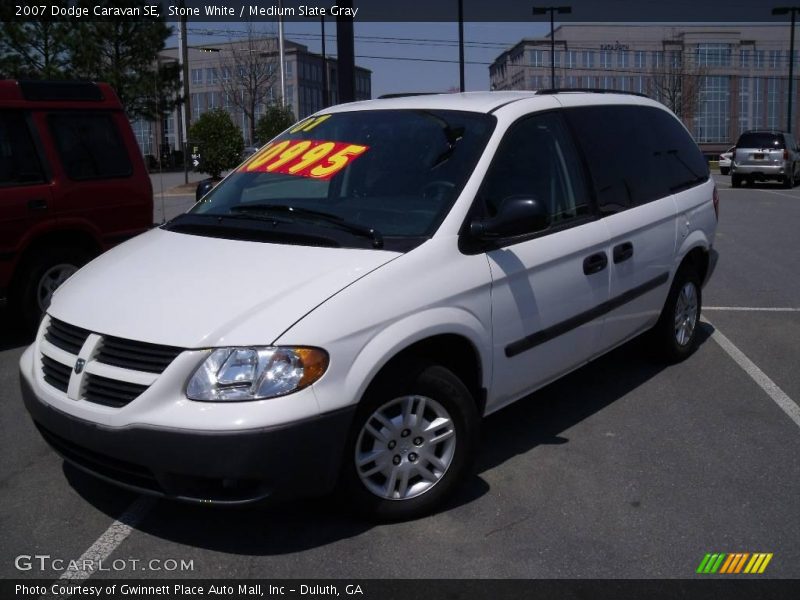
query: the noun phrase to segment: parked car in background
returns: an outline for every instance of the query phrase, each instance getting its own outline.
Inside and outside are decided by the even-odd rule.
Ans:
[[[303,120],[256,153],[186,213],[100,257],[79,271],[55,296],[37,338],[20,359],[22,397],[41,434],[66,459],[110,482],[139,492],[200,503],[234,505],[338,491],[343,501],[360,514],[386,519],[412,518],[436,510],[465,481],[479,447],[481,419],[643,333],[667,362],[688,358],[698,342],[702,287],[714,271],[718,196],[705,159],[683,124],[663,106],[636,94],[568,92],[506,92],[415,96],[339,105]]]
[[[732,155],[735,149],[735,145],[726,150],[724,153],[720,154],[718,165],[721,175],[729,175],[730,170]]]
[[[54,290],[91,258],[114,245],[153,227],[152,185],[139,148],[119,99],[108,84],[86,82],[0,81],[0,244],[0,301],[8,301],[30,327],[34,327],[49,304]]]
[[[756,181],[776,180],[782,183],[785,188],[792,188],[800,177],[800,149],[792,134],[773,130],[750,130],[741,134],[736,144],[730,168],[732,187],[740,187],[743,181],[751,184]]]

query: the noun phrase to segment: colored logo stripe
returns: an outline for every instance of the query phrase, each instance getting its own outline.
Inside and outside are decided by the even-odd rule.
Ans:
[[[759,574],[764,572],[767,566],[773,557],[773,553],[706,553],[695,573],[704,574],[737,574],[741,573],[750,574]]]

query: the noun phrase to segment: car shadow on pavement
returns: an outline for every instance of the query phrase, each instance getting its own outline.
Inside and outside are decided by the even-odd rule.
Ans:
[[[664,370],[666,366],[653,358],[644,339],[637,339],[487,418],[484,423],[476,473],[439,512],[445,512],[470,503],[490,492],[490,487],[481,474],[543,444],[566,444],[570,442],[561,433],[611,404]],[[326,498],[303,500],[263,507],[223,508],[159,501],[137,528],[146,534],[182,545],[241,555],[265,556],[287,554],[320,547],[359,535],[377,526]],[[73,488],[88,502],[102,512],[108,504],[107,495],[121,493],[116,488],[65,464],[64,472]],[[705,344],[713,331],[710,325],[702,322],[699,326],[699,345]],[[106,513],[115,518],[120,515]]]

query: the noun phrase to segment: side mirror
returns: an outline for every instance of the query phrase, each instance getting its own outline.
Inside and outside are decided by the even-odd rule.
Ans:
[[[497,215],[493,218],[473,221],[470,226],[470,233],[475,237],[510,237],[538,232],[547,228],[550,223],[550,217],[543,205],[536,198],[521,196],[512,196],[502,202]]]

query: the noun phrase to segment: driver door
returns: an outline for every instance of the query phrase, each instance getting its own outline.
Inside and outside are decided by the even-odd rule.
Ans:
[[[596,217],[592,209],[584,172],[572,138],[559,113],[550,112],[524,117],[510,128],[499,148],[479,195],[485,214],[490,218],[500,211],[504,200],[515,197],[533,197],[547,208],[549,223],[546,229],[499,241],[487,253],[492,275],[492,315],[494,376],[490,394],[491,410],[508,403],[587,361],[598,348],[603,320],[601,307],[609,298],[608,233],[604,222]]]

